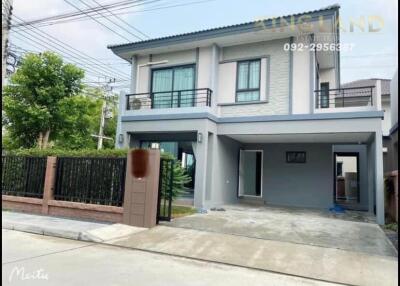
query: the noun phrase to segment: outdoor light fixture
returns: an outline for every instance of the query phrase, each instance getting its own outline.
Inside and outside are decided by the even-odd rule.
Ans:
[[[118,142],[122,144],[124,140],[124,138],[123,134],[119,134],[118,138]]]
[[[202,142],[202,133],[200,132],[198,132],[197,137],[197,142],[200,143]]]

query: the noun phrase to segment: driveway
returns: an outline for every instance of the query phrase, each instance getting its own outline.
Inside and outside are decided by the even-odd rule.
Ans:
[[[149,285],[156,286],[173,285],[177,286],[184,285],[194,286],[209,285],[221,286],[226,285],[238,286],[243,285],[265,285],[267,280],[269,285],[294,286],[298,285],[309,286],[333,286],[337,284],[279,274],[233,266],[225,265],[145,252],[98,244],[33,234],[9,230],[3,230],[2,250],[2,285],[24,285],[37,286],[56,285],[60,286],[79,285],[120,285]]]
[[[330,248],[352,251],[376,255],[397,257],[397,252],[380,227],[373,222],[374,218],[364,212],[347,212],[343,214],[333,214],[327,211],[295,208],[261,207],[239,205],[224,206],[225,211],[210,211],[206,214],[197,214],[176,219],[163,225],[168,226],[234,235],[267,240],[286,242]]]

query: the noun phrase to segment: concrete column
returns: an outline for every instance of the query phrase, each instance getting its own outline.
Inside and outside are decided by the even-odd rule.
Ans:
[[[131,78],[130,93],[136,93],[136,89],[137,75],[137,56],[132,56],[131,61]]]
[[[370,141],[367,146],[368,176],[368,200],[369,212],[373,214],[375,202],[374,194],[375,184],[375,141],[371,139],[371,143]]]
[[[47,156],[47,161],[45,177],[42,205],[42,214],[48,215],[48,201],[54,199],[54,192],[56,175],[56,171],[57,157],[55,157],[49,156],[48,158]]]
[[[119,109],[118,113],[117,124],[115,142],[115,148],[120,149],[118,148],[122,148],[127,145],[126,144],[127,139],[125,135],[125,134],[122,133],[122,125],[121,118],[124,114],[126,109],[127,104],[127,100],[125,91],[121,91],[119,95]]]
[[[195,181],[194,204],[195,208],[200,208],[204,207],[205,195],[206,191],[207,167],[207,161],[208,139],[208,133],[205,129],[198,132],[198,136],[201,136],[201,142],[197,141],[194,150],[196,161]]]
[[[213,109],[215,113],[217,108],[218,84],[218,79],[219,59],[219,47],[215,44],[213,44],[212,47],[211,61],[210,70],[210,89],[213,91],[211,99],[211,105],[212,109]]]
[[[375,185],[376,207],[376,213],[377,223],[383,225],[385,222],[384,199],[384,179],[383,164],[382,141],[382,131],[380,130],[375,133],[375,148],[374,152],[375,158]]]

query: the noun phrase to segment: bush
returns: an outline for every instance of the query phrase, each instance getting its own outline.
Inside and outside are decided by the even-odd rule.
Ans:
[[[67,157],[97,157],[120,158],[126,157],[129,149],[102,149],[100,150],[92,149],[70,150],[53,148],[42,149],[32,148],[30,149],[17,149],[6,151],[6,155],[22,156],[31,157],[44,157],[48,156]],[[175,200],[179,195],[184,194],[186,189],[188,189],[184,186],[192,180],[184,168],[181,167],[181,163],[170,153],[163,152],[160,156],[164,159],[173,160],[173,182],[172,199]],[[162,192],[163,198],[166,191],[167,190],[163,190]]]
[[[54,156],[61,157],[114,157],[112,158],[119,157],[126,157],[128,150],[126,149],[103,149],[99,150],[93,149],[69,150],[63,149],[52,149],[54,148],[42,149],[33,148],[31,149],[18,149],[7,151],[6,152],[7,155],[38,157]]]

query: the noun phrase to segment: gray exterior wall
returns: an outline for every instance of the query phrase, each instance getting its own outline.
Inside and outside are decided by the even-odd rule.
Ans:
[[[288,206],[293,206],[319,208],[328,208],[333,206],[333,177],[332,144],[249,144],[244,146],[247,149],[259,149],[264,151],[263,158],[263,185],[262,196],[266,204]],[[306,164],[290,164],[286,163],[286,151],[306,151]]]
[[[226,136],[216,136],[217,143],[215,147],[213,179],[211,186],[211,200],[206,203],[210,206],[214,206],[226,203],[233,203],[237,201],[238,172],[239,154],[240,143]]]

